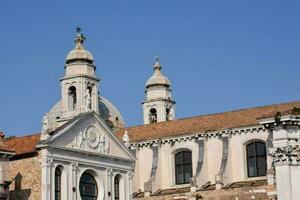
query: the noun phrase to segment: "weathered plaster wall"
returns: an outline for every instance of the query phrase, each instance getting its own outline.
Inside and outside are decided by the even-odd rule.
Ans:
[[[32,157],[18,160],[10,161],[9,164],[9,176],[12,181],[13,181],[10,186],[10,199],[13,200],[39,200],[41,197],[41,167],[39,161],[39,156],[34,156],[36,157]]]
[[[246,150],[246,144],[254,140],[258,140],[266,142],[269,134],[268,130],[249,130],[247,131],[241,131],[240,133],[230,134],[227,135],[228,141],[228,148],[226,148],[228,155],[226,164],[223,170],[223,185],[227,185],[229,183],[243,181],[247,180],[266,179],[266,177],[248,178],[247,175]],[[194,139],[191,140],[180,140],[174,143],[168,143],[160,144],[158,148],[158,162],[157,171],[153,185],[153,193],[159,189],[166,189],[176,187],[174,179],[175,175],[174,168],[174,160],[173,156],[175,151],[181,149],[189,149],[192,151],[193,171],[193,175],[195,175],[199,157],[199,146]],[[209,181],[213,185],[216,181],[216,175],[222,171],[221,168],[223,152],[224,148],[223,147],[222,137],[217,136],[217,137],[212,136],[208,138],[203,138],[204,146],[203,163],[200,172],[196,178],[198,187],[200,187]],[[137,157],[138,155],[137,164],[138,170],[135,171],[134,192],[139,190],[144,191],[144,183],[149,180],[152,164],[152,151],[150,145],[149,146],[143,147],[137,149]],[[268,158],[268,169],[271,165],[271,159]]]

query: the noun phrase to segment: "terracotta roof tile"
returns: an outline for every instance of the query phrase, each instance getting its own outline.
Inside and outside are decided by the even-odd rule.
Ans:
[[[154,124],[145,125],[130,127],[125,129],[121,129],[115,133],[121,139],[125,130],[127,130],[130,138],[130,142],[147,141],[145,140],[164,138],[203,132],[202,133],[230,128],[244,127],[258,124],[257,119],[266,116],[274,116],[278,112],[285,112],[296,107],[300,107],[300,101],[294,102],[252,108],[239,110],[228,112],[206,115],[176,120]],[[5,139],[3,148],[1,149],[7,151],[14,152],[18,155],[35,152],[37,143],[40,139],[40,133],[37,134],[19,137],[14,137]]]
[[[116,132],[117,137],[121,139],[123,135],[125,130],[127,130],[131,142],[137,142],[155,139],[173,137],[183,135],[193,134],[198,133],[204,133],[212,131],[217,131],[219,130],[232,128],[245,127],[258,124],[257,119],[267,115],[275,115],[277,112],[286,111],[295,107],[300,107],[300,100],[295,102],[277,104],[252,108],[244,109],[221,113],[205,115],[182,119],[175,120],[153,124],[137,126],[121,129]]]
[[[30,135],[18,137],[14,137],[5,139],[3,148],[8,151],[12,151],[16,153],[16,155],[18,155],[35,152],[36,150],[36,145],[37,143],[40,139],[40,134],[33,134],[35,135]]]

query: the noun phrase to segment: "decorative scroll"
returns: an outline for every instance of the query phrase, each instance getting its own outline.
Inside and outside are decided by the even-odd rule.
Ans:
[[[153,145],[152,148],[153,155],[152,158],[152,166],[151,170],[150,179],[146,182],[144,184],[144,190],[147,192],[152,192],[152,186],[156,175],[158,162],[158,145]]]
[[[217,179],[216,182],[223,183],[223,174],[226,168],[228,157],[228,137],[222,137],[223,150],[222,151],[222,159],[220,167],[219,172],[216,176]]]
[[[195,140],[195,143],[199,144],[198,145],[198,159],[197,164],[196,171],[195,175],[191,178],[191,184],[192,186],[196,186],[197,185],[196,181],[196,177],[200,174],[203,164],[204,158],[204,140]]]
[[[222,137],[223,148],[222,159],[220,168],[219,173],[219,174],[223,174],[225,170],[227,164],[228,154],[228,137]]]

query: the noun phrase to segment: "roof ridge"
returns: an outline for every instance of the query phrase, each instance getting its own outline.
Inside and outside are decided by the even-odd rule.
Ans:
[[[207,114],[199,115],[188,117],[177,119],[178,120],[182,120],[187,119],[207,116],[221,114],[237,112],[248,110],[250,110],[262,108],[277,106],[288,104],[292,104],[295,103],[300,102],[300,100],[296,101],[294,101],[282,103],[276,103],[267,105],[263,105],[251,107],[245,108],[235,109],[227,111],[213,113]]]
[[[13,134],[11,138],[10,136],[7,138],[4,139],[7,141],[13,139],[19,138],[17,139],[21,138],[30,137],[39,135],[42,133],[35,133],[33,134],[25,135],[17,136],[13,136]]]
[[[239,112],[248,110],[252,110],[262,108],[272,107],[277,106],[289,104],[291,104],[295,103],[300,102],[300,100],[296,100],[294,101],[287,102],[281,103],[277,103],[265,105],[256,106],[252,107],[236,109],[227,111],[212,113],[205,114],[188,117],[181,118],[173,120],[161,122],[150,124],[132,125],[134,126],[125,127],[124,129],[134,128],[138,127],[149,126],[155,126],[158,124],[164,124],[173,123],[179,121],[187,120],[192,119],[209,116],[216,115],[224,114],[229,113]]]

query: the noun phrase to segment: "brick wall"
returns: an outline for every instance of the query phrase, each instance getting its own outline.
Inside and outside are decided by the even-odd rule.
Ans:
[[[35,157],[26,158],[18,160],[14,160],[9,162],[9,176],[12,181],[13,181],[10,186],[10,199],[13,200],[40,200],[41,194],[41,167],[39,161],[39,157],[37,156],[33,156]]]

